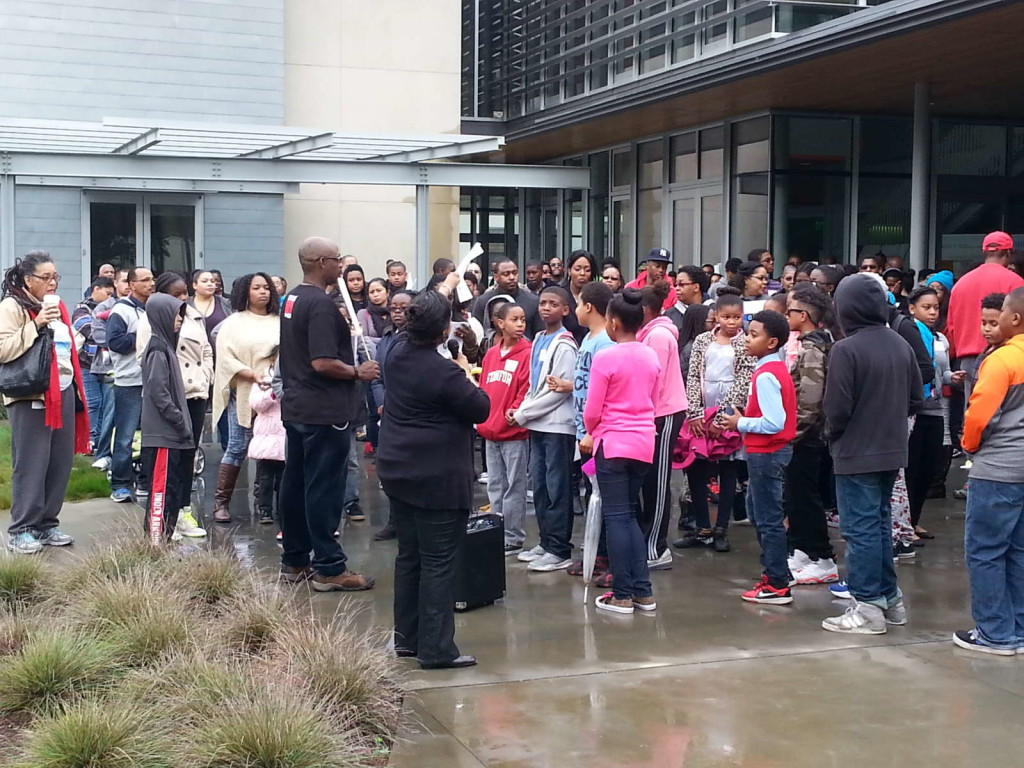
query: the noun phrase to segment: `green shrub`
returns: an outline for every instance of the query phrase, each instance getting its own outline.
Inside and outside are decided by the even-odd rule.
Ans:
[[[74,604],[65,608],[65,614],[72,624],[83,631],[107,641],[121,662],[131,666],[148,665],[159,662],[166,654],[178,650],[189,638],[189,618],[180,595],[167,588],[162,578],[140,574],[123,581],[96,581],[85,586],[78,594]]]
[[[47,591],[47,583],[50,566],[41,558],[23,556],[23,555],[0,554],[0,605],[16,611],[43,598]]]
[[[290,674],[295,684],[301,686],[326,710],[335,712],[340,716],[352,716],[366,733],[373,735],[392,735],[400,721],[400,699],[396,663],[384,649],[384,642],[353,630],[350,620],[339,616],[329,624],[308,620],[293,625],[280,632],[273,661]]]
[[[119,671],[110,648],[100,641],[62,631],[38,632],[30,637],[16,654],[0,659],[0,711],[10,712],[25,711],[36,713],[44,713],[56,710],[62,705],[103,689]]]
[[[153,714],[138,707],[131,700],[115,699],[111,701],[83,702],[46,716],[35,722],[15,764],[16,768],[171,768],[170,756],[175,752],[165,729]]]
[[[191,733],[187,744],[183,747],[186,765],[205,768],[347,768],[361,764],[358,757],[325,716],[311,707],[309,701],[286,691],[275,692],[267,690],[250,699],[229,700]]]

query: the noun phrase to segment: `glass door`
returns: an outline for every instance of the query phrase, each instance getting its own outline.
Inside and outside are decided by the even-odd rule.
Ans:
[[[684,190],[673,194],[672,202],[672,228],[673,260],[676,266],[710,263],[718,267],[724,259],[724,246],[723,198],[718,185],[713,187]]]
[[[139,246],[143,238],[142,211],[141,200],[129,199],[84,193],[85,197],[83,216],[83,241],[86,253],[86,260],[84,280],[89,280],[98,273],[99,267],[104,264],[111,264],[117,269],[134,266],[139,263]]]
[[[156,275],[171,269],[190,276],[198,263],[196,246],[201,240],[197,237],[201,222],[201,197],[184,200],[175,196],[165,198],[146,196],[144,202],[144,237],[149,266]]]

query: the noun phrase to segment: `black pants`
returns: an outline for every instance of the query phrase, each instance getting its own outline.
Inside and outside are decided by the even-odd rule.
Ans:
[[[905,474],[912,524],[916,527],[919,523],[926,498],[935,476],[938,467],[943,461],[943,434],[944,422],[941,415],[933,415],[919,414],[909,440],[908,465]]]
[[[469,510],[438,510],[421,508],[391,496],[391,506],[397,531],[398,551],[395,565],[394,623],[396,648],[415,652],[420,661],[426,663],[447,663],[458,657],[460,653],[454,639],[455,631],[454,608],[455,555],[465,536]]]
[[[708,499],[708,487],[715,465],[707,459],[696,458],[686,470],[691,494],[691,502],[696,524],[699,529],[711,529]],[[725,460],[717,462],[720,485],[718,511],[715,527],[728,528],[735,500],[737,479],[741,462],[736,460]]]
[[[810,446],[794,442],[792,458],[787,468],[784,495],[784,509],[789,522],[788,535],[788,547],[791,554],[796,549],[803,550],[813,561],[823,558],[834,559],[835,554],[830,543],[822,495],[821,470],[827,459],[828,448],[824,446]]]
[[[653,561],[667,550],[667,536],[670,520],[672,499],[671,490],[672,453],[682,425],[684,414],[680,412],[655,419],[655,450],[650,470],[645,476],[640,497],[639,520],[641,531],[646,543],[648,559]]]
[[[256,494],[256,507],[259,512],[268,511],[272,513],[277,507],[279,519],[280,515],[279,509],[280,505],[279,497],[281,484],[285,466],[285,462],[273,460],[256,460],[255,490]]]
[[[338,540],[334,536],[341,523],[347,475],[346,467],[352,440],[350,427],[346,425],[313,425],[285,422],[287,436],[286,459],[281,486],[279,515],[283,539],[282,566],[304,568],[310,565],[319,574],[328,578],[346,572],[347,558]]]
[[[192,466],[190,459],[195,453],[189,450],[161,448],[143,448],[142,459],[146,474],[150,479],[150,492],[148,501],[145,528],[148,536],[153,543],[158,543],[162,540],[169,540],[177,522],[180,509],[189,503],[191,490]]]
[[[194,466],[195,456],[202,439],[203,427],[204,429],[207,404],[207,400],[195,398],[187,400],[187,405],[192,428],[195,447],[189,450],[187,458],[190,468],[190,474]]]

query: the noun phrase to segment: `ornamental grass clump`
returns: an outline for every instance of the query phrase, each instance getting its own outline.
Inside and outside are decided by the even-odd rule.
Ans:
[[[28,712],[34,714],[44,714],[56,711],[65,705],[106,690],[121,672],[111,647],[100,640],[67,631],[51,629],[34,633],[16,653],[0,659],[0,712]]]
[[[294,591],[285,592],[276,584],[254,583],[247,589],[221,602],[221,611],[215,624],[221,647],[232,652],[251,655],[260,655],[266,652],[278,639],[285,628],[299,622],[300,618],[297,610]]]
[[[200,551],[189,557],[169,559],[167,563],[168,570],[167,579],[170,586],[181,591],[191,603],[205,610],[218,610],[222,603],[238,594],[251,585],[252,579],[231,552],[223,551]]]
[[[169,729],[154,713],[140,708],[130,700],[114,698],[110,700],[80,702],[46,715],[34,722],[22,747],[20,757],[12,764],[17,768],[175,768],[176,764],[170,761],[176,751],[169,737]]]
[[[51,589],[49,571],[42,559],[4,553],[0,555],[0,607],[16,612],[45,598]]]

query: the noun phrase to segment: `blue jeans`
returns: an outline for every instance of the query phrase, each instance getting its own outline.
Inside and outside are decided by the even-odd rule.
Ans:
[[[83,372],[82,380],[90,426],[90,443],[95,453],[98,445],[103,415],[103,402],[104,392],[100,379],[89,372]]]
[[[893,562],[891,508],[890,499],[897,471],[880,472],[835,476],[837,500],[841,534],[847,545],[847,582],[851,595],[858,600],[885,609],[901,597]]]
[[[133,481],[132,458],[132,446],[135,433],[139,428],[142,408],[142,386],[115,386],[113,387],[114,399],[114,430],[110,484],[112,490],[123,489],[130,489]]]
[[[574,451],[574,435],[530,431],[530,471],[534,493],[534,505],[540,533],[540,544],[544,550],[564,560],[570,557],[573,520],[573,503],[571,485],[571,467]]]
[[[114,396],[113,377],[106,375],[87,374],[84,378],[93,378],[97,381],[101,394],[101,404],[100,417],[98,423],[98,430],[94,448],[94,459],[111,458],[112,454],[112,443],[114,427],[115,400]],[[90,420],[93,415],[90,411]]]
[[[1007,483],[971,478],[965,522],[965,551],[970,580],[972,615],[981,638],[986,644],[998,647],[1015,647],[1024,644],[1024,483]]]
[[[282,565],[301,569],[310,565],[322,576],[330,577],[346,572],[347,557],[334,535],[341,523],[347,473],[338,470],[345,465],[351,446],[351,429],[346,425],[310,425],[285,422],[287,441],[285,468],[281,484],[279,507],[283,549]],[[314,556],[310,562],[310,550]]]
[[[748,453],[746,458],[749,476],[747,496],[747,512],[755,528],[761,551],[760,561],[771,585],[776,588],[785,588],[789,586],[788,551],[786,530],[783,523],[784,517],[783,493],[786,469],[792,457],[792,447],[788,445],[772,453]]]
[[[226,450],[220,463],[236,466],[241,466],[247,456],[248,447],[252,437],[252,429],[243,427],[239,424],[237,413],[236,395],[232,391],[227,408],[228,442]]]
[[[647,559],[648,555],[646,541],[639,524],[640,496],[644,480],[653,465],[633,459],[618,458],[606,459],[602,447],[596,457],[597,480],[601,496],[602,516],[606,532],[609,567],[613,577],[612,584],[615,599],[626,600],[636,597],[650,597],[652,593]]]

